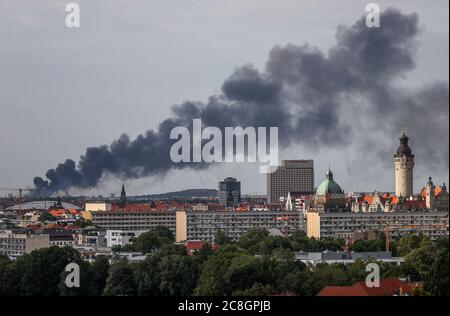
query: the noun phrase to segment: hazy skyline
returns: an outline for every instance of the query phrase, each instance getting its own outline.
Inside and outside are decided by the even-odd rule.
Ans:
[[[206,102],[209,96],[219,94],[223,83],[238,67],[249,63],[262,72],[274,45],[301,45],[305,42],[325,53],[336,44],[336,28],[340,25],[351,26],[363,15],[366,1],[350,1],[338,4],[331,1],[319,4],[312,1],[174,1],[77,1],[81,7],[81,29],[67,29],[64,24],[66,1],[43,1],[36,3],[15,0],[1,2],[0,7],[0,134],[0,187],[32,186],[33,176],[43,176],[47,170],[68,158],[77,161],[87,147],[110,143],[126,132],[132,139],[149,129],[155,129],[161,121],[171,116],[170,106],[192,100]],[[415,190],[425,184],[430,174],[438,185],[448,179],[448,1],[378,1],[381,8],[396,7],[406,14],[417,12],[421,29],[418,39],[415,65],[395,84],[416,92],[441,80],[447,88],[447,111],[435,114],[442,118],[435,130],[447,133],[430,134],[430,143],[417,143],[417,139],[427,139],[419,131],[409,127],[412,148],[416,155]],[[386,140],[381,121],[383,117],[378,114],[371,116],[375,121],[357,122],[359,133],[344,146],[327,146],[317,149],[294,144],[282,151],[281,158],[315,159],[316,186],[322,181],[327,167],[330,162],[336,179],[346,191],[363,190],[393,191],[394,185],[392,156],[399,143],[396,136]],[[154,193],[191,188],[216,188],[218,180],[231,175],[242,181],[242,188],[245,193],[265,193],[265,176],[258,173],[257,167],[246,164],[216,165],[206,171],[178,170],[169,172],[166,177],[151,177],[127,181],[128,192],[133,194]],[[121,180],[106,177],[96,189],[83,192],[99,194],[118,193]],[[439,144],[435,152],[426,154],[430,144]],[[420,101],[436,101],[425,93]],[[396,111],[387,108],[386,117]],[[405,127],[415,122],[405,122]]]

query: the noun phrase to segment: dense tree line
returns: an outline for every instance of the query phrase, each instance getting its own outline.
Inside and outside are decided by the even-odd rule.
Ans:
[[[215,239],[219,247],[215,252],[208,243],[194,256],[188,256],[183,246],[174,243],[174,237],[166,227],[159,227],[137,237],[131,245],[114,251],[138,251],[147,254],[146,260],[136,263],[131,263],[116,255],[110,262],[105,256],[99,256],[91,263],[83,261],[77,251],[68,247],[63,248],[53,247],[37,250],[12,261],[0,256],[0,295],[107,295],[111,296],[150,295],[242,295],[246,296],[282,294],[288,292],[298,295],[314,295],[326,285],[349,285],[365,279],[367,261],[358,260],[352,265],[334,264],[320,264],[314,267],[295,260],[294,251],[308,251],[339,250],[345,245],[342,239],[324,240],[317,240],[308,237],[300,231],[287,238],[279,236],[270,236],[265,229],[251,229],[235,243],[219,230]],[[405,257],[405,263],[399,267],[389,264],[380,264],[382,277],[408,277],[413,281],[423,281],[425,285],[424,290],[415,294],[426,295],[448,295],[449,282],[448,278],[449,246],[448,238],[433,242],[421,235],[408,235],[393,243],[397,255]],[[64,271],[67,264],[73,262],[80,265],[80,288],[68,288],[64,281],[68,273]],[[355,251],[372,251],[383,250],[385,241],[381,238],[377,240],[357,242],[349,248]]]

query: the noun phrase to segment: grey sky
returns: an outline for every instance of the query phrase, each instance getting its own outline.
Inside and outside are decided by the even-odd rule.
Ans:
[[[97,1],[78,0],[81,7],[81,29],[66,29],[64,6],[70,1],[52,0],[31,1],[21,0],[1,0],[0,8],[0,187],[31,186],[33,177],[40,176],[66,158],[77,160],[87,147],[110,143],[124,132],[133,137],[153,128],[170,115],[170,107],[186,100],[204,100],[212,94],[219,93],[223,82],[237,66],[250,63],[261,70],[264,66],[269,52],[274,45],[310,43],[324,51],[335,44],[336,27],[341,24],[351,25],[361,16],[368,1],[339,1],[243,0]],[[417,12],[424,29],[420,39],[416,69],[399,84],[413,88],[438,80],[449,81],[448,1],[376,1],[384,9],[391,6],[401,9],[405,13]],[[316,185],[321,180],[328,164],[332,165],[336,179],[346,191],[361,190],[393,190],[392,156],[399,140],[381,140],[387,147],[386,162],[365,169],[357,160],[371,153],[361,152],[357,145],[338,151],[324,148],[314,152],[295,147],[281,153],[284,158],[313,158],[316,163]],[[134,180],[127,183],[130,193],[160,192],[195,187],[216,187],[218,179],[233,175],[242,180],[244,193],[265,192],[265,180],[254,165],[219,165],[202,173],[187,170],[170,172],[167,177]],[[448,157],[443,157],[443,171],[432,173],[427,169],[427,157],[417,157],[416,190],[424,183],[429,173],[440,183],[448,180]],[[99,188],[88,193],[106,193],[119,191],[118,179],[105,179]]]

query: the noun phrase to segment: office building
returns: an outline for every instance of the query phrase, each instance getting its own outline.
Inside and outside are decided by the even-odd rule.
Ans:
[[[286,198],[289,192],[292,194],[303,194],[305,195],[314,194],[314,160],[283,160],[281,166],[278,167],[276,171],[267,174],[267,204],[276,204],[280,202],[280,198]]]
[[[218,196],[219,204],[229,207],[233,207],[240,203],[241,197],[241,183],[234,178],[230,177],[226,177],[223,181],[219,182],[218,189]]]

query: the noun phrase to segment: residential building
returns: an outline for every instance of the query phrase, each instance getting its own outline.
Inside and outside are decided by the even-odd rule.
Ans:
[[[442,186],[435,186],[433,182],[431,177],[429,177],[429,180],[426,186],[422,189],[420,193],[420,197],[425,201],[425,207],[432,210],[443,211],[449,211],[449,196],[445,182]]]
[[[112,207],[112,204],[107,202],[87,202],[86,204],[85,202],[85,206],[84,210],[87,211],[111,211]]]
[[[36,249],[48,247],[50,246],[49,237],[48,235],[35,235],[24,232],[15,232],[11,230],[4,230],[0,232],[0,255],[4,255],[10,257],[17,257],[30,252]]]
[[[293,193],[294,192],[298,194],[314,194],[314,160],[283,160],[281,164],[276,171],[267,174],[267,204],[277,204],[280,202],[280,198],[286,198],[289,192]]]
[[[341,237],[339,238],[351,238],[356,231],[384,231],[388,228],[391,238],[400,237],[406,234],[415,233],[421,233],[433,239],[448,236],[448,227],[449,213],[447,212],[361,212],[321,212],[311,211],[307,213],[307,233],[308,237],[313,237],[317,239]]]
[[[47,235],[49,239],[49,242],[50,246],[57,246],[61,247],[68,246],[74,246],[75,244],[75,240],[73,232],[70,231],[63,228],[44,228],[41,233],[41,235]]]
[[[107,246],[106,239],[106,230],[88,229],[83,229],[77,234],[76,235],[76,244],[80,246],[91,247],[105,247]]]
[[[253,210],[247,211],[215,211],[199,212],[188,210],[180,210],[176,212],[176,238],[177,242],[189,240],[213,241],[218,231],[220,230],[233,240],[237,240],[251,228],[277,229],[284,235],[290,235],[293,231],[304,229],[302,213],[297,211],[272,211],[268,210],[260,211]]]
[[[133,241],[132,240],[138,237],[143,233],[147,231],[144,230],[106,230],[106,241],[107,247],[120,246],[124,246],[129,244]]]
[[[167,226],[174,234],[176,229],[175,210],[122,210],[109,211],[105,211],[89,212],[89,217],[94,225],[100,228],[114,230],[123,230],[127,231],[134,230],[139,230],[143,231],[150,230],[158,226]]]

